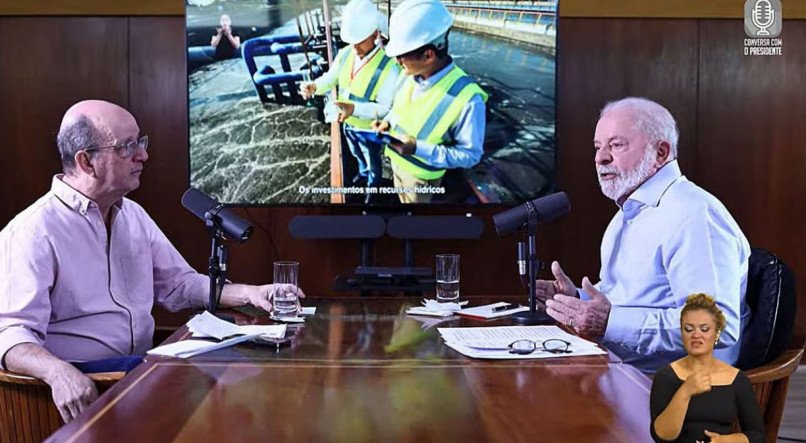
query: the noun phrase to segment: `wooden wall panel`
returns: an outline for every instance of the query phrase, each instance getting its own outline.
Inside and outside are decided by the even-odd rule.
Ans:
[[[5,225],[8,220],[49,189],[52,175],[61,171],[55,140],[63,113],[75,102],[87,98],[99,98],[114,101],[124,106],[128,104],[127,18],[20,18],[0,17],[0,149],[6,168],[0,188],[0,225]]]
[[[800,293],[800,306],[806,306],[806,190],[806,61],[806,22],[785,22],[782,36],[784,56],[750,57],[743,55],[743,28],[741,22],[708,20],[700,22],[701,34],[698,138],[701,149],[697,153],[697,181],[724,202],[734,215],[753,245],[766,248],[779,255],[795,272]],[[806,309],[800,308],[800,324],[806,324]]]
[[[142,132],[150,135],[149,157],[140,188],[130,196],[147,208],[154,219],[179,250],[187,254],[197,269],[205,270],[207,265],[204,255],[208,253],[207,246],[202,240],[207,235],[203,224],[180,206],[181,196],[188,186],[189,170],[187,102],[187,78],[186,74],[184,17],[137,17],[129,19],[129,40],[139,42],[130,46],[129,57],[131,68],[127,75],[130,88],[130,109],[137,119]]]
[[[54,15],[69,16],[138,16],[147,15],[182,16],[185,12],[185,2],[180,0],[125,0],[109,1],[87,0],[0,0],[0,15],[50,16]]]
[[[560,11],[561,17],[593,18],[591,17],[606,18],[726,18],[739,19],[743,18],[745,0],[681,0],[677,1],[655,0],[559,0]],[[806,18],[806,3],[801,0],[782,0],[782,10],[784,19]]]

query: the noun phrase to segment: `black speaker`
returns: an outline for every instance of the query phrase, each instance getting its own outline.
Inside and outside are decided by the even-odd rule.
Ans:
[[[294,216],[289,224],[289,230],[292,237],[298,239],[375,239],[385,235],[386,223],[382,217],[375,215],[329,215],[327,216]]]
[[[393,216],[387,223],[387,234],[393,238],[402,239],[478,239],[484,231],[484,223],[480,218],[473,216],[401,216]]]

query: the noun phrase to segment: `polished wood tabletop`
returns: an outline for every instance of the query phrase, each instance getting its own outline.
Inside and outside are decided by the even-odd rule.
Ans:
[[[611,355],[525,360],[476,360],[465,357],[443,344],[436,327],[511,325],[510,318],[488,322],[455,318],[436,324],[440,319],[406,316],[403,310],[420,302],[409,298],[306,299],[305,306],[317,306],[317,313],[302,326],[289,330],[290,342],[284,346],[245,344],[187,359],[151,357],[98,399],[81,416],[52,435],[51,441],[111,442],[286,441],[362,442],[497,441],[572,442],[650,442],[648,401],[651,382],[645,375]],[[239,323],[267,323],[265,315],[248,311],[234,313]],[[168,340],[183,339],[188,333],[184,327]],[[478,299],[471,299],[473,306],[494,300]]]

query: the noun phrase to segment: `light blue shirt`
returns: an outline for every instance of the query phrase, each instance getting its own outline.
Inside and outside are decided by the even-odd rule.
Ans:
[[[652,372],[685,355],[681,334],[680,315],[687,297],[694,293],[705,293],[715,298],[726,319],[726,325],[720,336],[715,356],[732,365],[738,358],[740,334],[750,317],[745,298],[750,250],[748,242],[735,221],[721,202],[683,176],[676,160],[665,165],[630,195],[607,227],[602,241],[600,280],[595,286],[608,297],[612,305],[604,338],[605,345],[624,361],[646,372]],[[590,299],[588,295],[580,291],[582,299]]]
[[[483,145],[486,126],[486,106],[484,100],[477,94],[464,106],[457,119],[449,128],[442,144],[434,144],[428,143],[423,140],[417,140],[415,155],[421,158],[425,163],[438,168],[469,168],[475,166],[481,159],[483,152]],[[424,93],[446,75],[456,65],[452,62],[426,80],[419,76],[414,77],[415,85],[411,95],[412,101]],[[390,113],[388,119],[393,128],[397,123],[395,113]]]

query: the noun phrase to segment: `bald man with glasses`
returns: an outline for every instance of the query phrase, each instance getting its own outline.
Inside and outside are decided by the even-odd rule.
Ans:
[[[66,423],[75,418],[98,394],[93,383],[84,372],[130,371],[153,344],[154,321],[150,313],[155,302],[171,311],[204,306],[208,296],[208,276],[194,272],[141,206],[124,196],[138,188],[148,155],[148,137],[142,134],[133,116],[119,105],[91,99],[76,104],[65,114],[56,140],[64,171],[53,178],[51,190],[10,222],[0,233],[0,362],[4,369],[39,378],[51,386],[54,401]],[[222,290],[221,305],[230,307],[250,304],[269,311],[271,296],[283,285],[261,285],[226,284]]]

